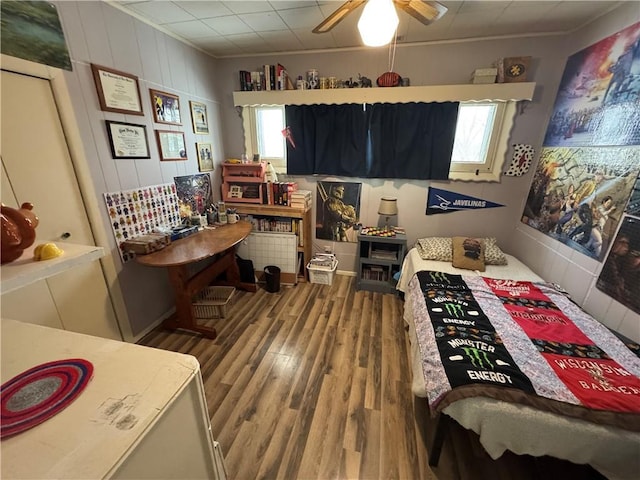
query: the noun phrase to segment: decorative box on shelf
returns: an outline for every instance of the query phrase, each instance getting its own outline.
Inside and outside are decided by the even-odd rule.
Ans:
[[[266,166],[266,162],[238,163],[225,162],[223,165],[223,179],[222,190],[223,200],[242,203],[255,203],[262,204],[264,191],[261,184],[265,182]]]

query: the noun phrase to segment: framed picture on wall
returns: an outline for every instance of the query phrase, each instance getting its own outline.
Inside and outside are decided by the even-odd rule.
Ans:
[[[203,172],[208,171],[214,170],[214,165],[212,155],[212,147],[210,143],[200,143],[196,143],[196,148],[198,159],[199,171]]]
[[[159,153],[160,153],[160,161],[180,161],[187,160],[187,156],[185,142],[185,137],[183,132],[178,132],[162,130],[155,130]]]
[[[144,116],[139,89],[138,77],[124,72],[94,64],[90,64],[95,82],[101,110],[132,115]]]
[[[146,126],[133,124],[129,123],[106,120],[106,124],[109,142],[113,159],[150,159],[150,154],[146,130]]]
[[[207,112],[206,105],[200,102],[190,101],[190,105],[193,128],[194,133],[199,134],[208,134],[209,132]]]
[[[182,125],[180,111],[179,96],[156,90],[150,89],[150,93],[155,122],[160,123],[178,125]]]

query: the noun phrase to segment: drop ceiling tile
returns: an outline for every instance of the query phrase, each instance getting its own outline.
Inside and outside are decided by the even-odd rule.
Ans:
[[[237,15],[241,20],[252,28],[255,32],[260,32],[289,29],[288,27],[275,11],[273,12],[268,12],[244,14]]]
[[[267,12],[275,10],[268,1],[231,0],[230,1],[221,2],[234,13],[238,14],[260,12]]]
[[[211,36],[216,34],[209,26],[200,21],[194,21],[180,22],[167,24],[163,25],[169,30],[189,40],[195,39],[195,38]]]
[[[468,0],[463,2],[457,12],[459,14],[466,14],[480,12],[485,11],[483,12],[489,11],[498,12],[503,10],[513,3],[512,1],[480,1]]]
[[[278,14],[288,27],[297,29],[308,28],[311,30],[317,25],[323,21],[325,17],[323,15],[319,7],[314,5],[308,7],[283,10],[278,10]]]
[[[307,29],[295,29],[294,33],[306,49],[320,49],[335,48],[336,44],[334,38],[330,33],[316,34]]]
[[[232,43],[236,45],[241,47],[245,47],[250,46],[254,44],[259,44],[261,45],[265,43],[260,36],[256,33],[244,33],[242,34],[226,35],[225,38]]]
[[[195,18],[187,12],[174,3],[176,2],[160,1],[155,0],[146,2],[138,3],[127,5],[128,8],[146,17],[155,23],[162,25],[166,23],[184,21],[194,20]]]
[[[293,32],[286,30],[287,31],[264,32],[259,34],[266,44],[272,47],[273,51],[290,51],[304,49],[304,45]]]
[[[179,6],[195,17],[201,19],[231,15],[234,13],[221,2],[217,1],[180,1]]]
[[[225,35],[229,35],[249,33],[254,31],[237,16],[226,16],[224,17],[219,17],[207,19],[204,19],[203,22],[220,34]]]

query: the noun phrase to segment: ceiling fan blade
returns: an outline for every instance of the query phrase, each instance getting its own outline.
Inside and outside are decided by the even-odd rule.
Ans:
[[[367,0],[350,0],[342,5],[311,31],[314,33],[326,33],[334,27],[348,14],[363,4]]]
[[[441,18],[448,10],[445,6],[436,1],[418,0],[394,0],[395,5],[402,9],[422,23],[427,25]]]

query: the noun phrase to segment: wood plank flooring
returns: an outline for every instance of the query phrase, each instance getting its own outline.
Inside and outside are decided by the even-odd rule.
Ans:
[[[491,460],[479,444],[475,435],[456,424],[451,428],[438,467],[431,470],[427,464],[427,447],[431,442],[432,426],[423,401],[412,396],[407,338],[402,319],[402,301],[394,295],[355,290],[355,278],[336,275],[331,286],[306,283],[282,287],[279,293],[267,293],[262,287],[255,293],[237,291],[227,309],[226,317],[202,321],[218,330],[218,337],[213,341],[185,331],[170,332],[159,328],[145,337],[140,344],[194,355],[200,361],[214,438],[221,443],[230,479],[472,479],[600,478],[589,468],[551,459],[549,466],[543,460],[506,454],[498,461]]]

